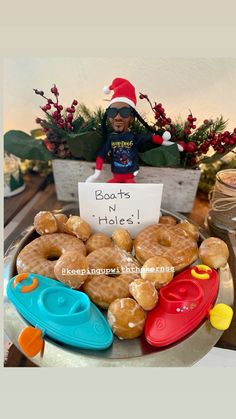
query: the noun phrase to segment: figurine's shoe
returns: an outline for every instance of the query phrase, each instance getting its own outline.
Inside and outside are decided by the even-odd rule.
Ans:
[[[145,336],[149,344],[158,347],[162,347],[176,342],[187,335],[192,332],[197,328],[204,318],[208,317],[210,310],[214,304],[218,291],[218,272],[204,265],[198,265],[183,272],[177,275],[170,284],[164,287],[160,290],[159,301],[158,305],[148,314],[145,326]]]

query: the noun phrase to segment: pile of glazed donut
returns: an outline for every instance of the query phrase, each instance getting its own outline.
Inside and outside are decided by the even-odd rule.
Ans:
[[[162,216],[156,224],[148,226],[141,230],[133,241],[128,231],[122,228],[116,229],[110,237],[101,232],[93,233],[89,224],[79,216],[73,215],[69,217],[61,213],[42,211],[35,216],[34,226],[39,236],[23,248],[17,258],[16,264],[18,273],[27,272],[35,273],[55,279],[64,283],[71,287],[85,292],[98,307],[108,309],[107,318],[113,333],[121,339],[132,339],[141,335],[144,327],[147,311],[153,309],[158,302],[158,290],[168,284],[173,278],[175,273],[186,268],[200,257],[202,263],[216,269],[225,265],[229,256],[227,245],[219,238],[211,237],[204,240],[198,249],[199,232],[197,227],[186,220],[178,222],[171,216]]]

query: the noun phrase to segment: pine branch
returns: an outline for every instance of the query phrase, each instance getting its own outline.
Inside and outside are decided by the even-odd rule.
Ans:
[[[217,117],[215,121],[214,120],[211,126],[211,131],[217,133],[219,133],[225,130],[226,126],[227,126],[228,120],[225,121],[222,115],[219,117]]]
[[[81,103],[78,108],[81,115],[86,121],[89,120],[91,120],[93,118],[93,114],[91,110],[83,103]]]

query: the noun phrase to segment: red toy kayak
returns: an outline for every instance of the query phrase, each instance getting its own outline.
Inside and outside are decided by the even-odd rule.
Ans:
[[[199,265],[190,268],[176,276],[171,283],[160,290],[159,301],[156,307],[148,313],[145,326],[145,336],[149,344],[158,347],[162,347],[176,342],[196,329],[204,318],[208,316],[209,312],[212,307],[217,296],[219,283],[217,271],[204,265]]]

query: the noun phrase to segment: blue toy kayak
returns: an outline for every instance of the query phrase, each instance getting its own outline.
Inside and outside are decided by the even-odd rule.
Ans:
[[[42,336],[46,335],[60,342],[84,349],[101,350],[108,348],[113,343],[113,335],[108,323],[98,308],[93,304],[85,293],[74,290],[59,282],[49,278],[36,274],[19,274],[10,280],[7,287],[7,295],[9,299],[16,307],[19,312],[29,323],[42,332]]]

